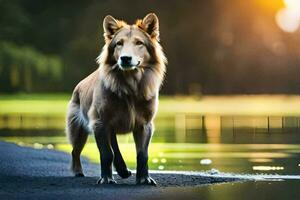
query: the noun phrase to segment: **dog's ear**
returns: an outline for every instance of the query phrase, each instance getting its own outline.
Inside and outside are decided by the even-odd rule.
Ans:
[[[121,28],[121,26],[120,22],[111,16],[112,15],[108,15],[104,18],[103,23],[104,34],[105,40],[111,40],[116,32]]]
[[[147,32],[151,37],[151,38],[155,38],[155,39],[159,40],[159,21],[157,16],[153,13],[150,13],[144,17],[140,26],[142,26],[141,28]]]

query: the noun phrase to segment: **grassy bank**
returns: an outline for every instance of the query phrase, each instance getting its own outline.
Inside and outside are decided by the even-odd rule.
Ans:
[[[208,115],[269,115],[292,116],[300,115],[300,95],[239,95],[237,96],[205,96],[200,98],[177,96],[161,96],[159,106],[158,115],[173,115],[177,113],[190,113]],[[0,95],[0,115],[19,114],[26,114],[45,115],[49,116],[56,115],[65,115],[67,103],[70,98],[70,94],[34,94],[30,95],[22,94],[16,95]]]

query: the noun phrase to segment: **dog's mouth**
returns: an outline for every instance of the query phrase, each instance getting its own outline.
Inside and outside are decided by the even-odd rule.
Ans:
[[[129,71],[136,70],[140,65],[140,61],[137,61],[139,62],[135,65],[130,65],[132,64],[128,65],[124,65],[124,64],[119,65],[119,68],[124,71]]]

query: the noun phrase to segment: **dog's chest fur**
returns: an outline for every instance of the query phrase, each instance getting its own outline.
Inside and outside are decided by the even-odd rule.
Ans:
[[[157,97],[154,97],[148,100],[134,96],[127,95],[119,96],[119,95],[105,89],[102,93],[102,102],[98,102],[101,104],[99,112],[100,116],[99,117],[102,123],[110,126],[115,132],[120,133],[126,133],[134,130],[135,127],[146,124],[152,121],[157,109]]]

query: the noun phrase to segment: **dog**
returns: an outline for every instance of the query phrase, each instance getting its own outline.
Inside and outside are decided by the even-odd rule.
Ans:
[[[101,176],[97,183],[100,184],[112,184],[116,183],[112,175],[112,164],[121,178],[128,178],[131,174],[124,161],[118,146],[116,134],[132,132],[135,142],[137,157],[136,184],[156,185],[156,181],[150,177],[148,170],[148,147],[154,131],[154,127],[153,120],[157,112],[159,91],[165,76],[167,60],[159,41],[159,22],[158,18],[154,13],[150,13],[141,20],[137,20],[135,24],[130,25],[123,21],[117,20],[109,15],[105,17],[103,23],[105,44],[100,55],[96,58],[99,68],[79,83],[75,88],[68,106],[66,121],[66,133],[73,148],[71,153],[72,157],[71,169],[75,176],[84,176],[80,159],[80,155],[90,132],[94,133],[98,149],[100,153],[101,169]]]

